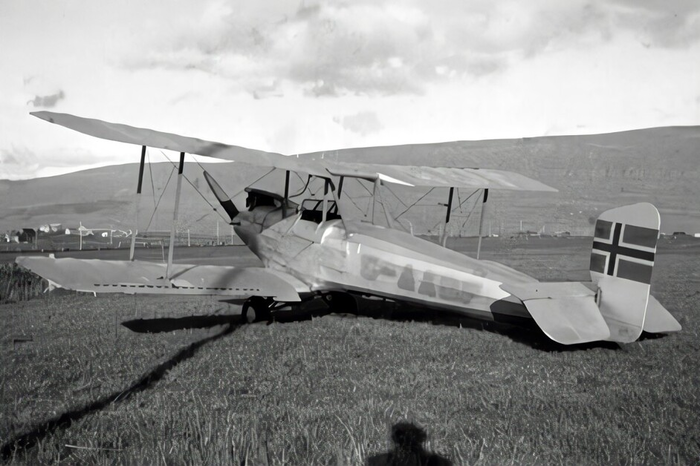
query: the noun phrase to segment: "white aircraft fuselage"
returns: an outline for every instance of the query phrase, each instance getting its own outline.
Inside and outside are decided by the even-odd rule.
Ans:
[[[503,265],[489,261],[477,260],[408,233],[368,223],[336,219],[321,221],[306,220],[302,212],[283,219],[279,208],[259,207],[239,215],[240,224],[233,228],[246,244],[261,260],[265,267],[292,275],[307,285],[313,291],[335,289],[364,295],[381,297],[480,319],[493,320],[499,317],[518,319],[530,319],[530,315],[521,301],[499,287],[503,283],[531,283],[537,280]]]

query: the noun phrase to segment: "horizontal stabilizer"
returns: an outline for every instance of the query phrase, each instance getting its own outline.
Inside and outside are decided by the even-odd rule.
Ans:
[[[572,298],[535,299],[523,302],[527,309],[542,331],[553,340],[566,345],[583,343],[608,339],[610,335],[609,329],[598,308],[593,297],[574,297]]]
[[[644,323],[643,330],[650,333],[664,333],[681,331],[682,327],[678,322],[659,302],[654,296],[650,295],[649,296],[646,312],[646,317]]]
[[[501,288],[524,301],[534,299],[579,297],[594,296],[594,292],[581,283],[577,282],[530,282],[532,283],[508,284],[502,284]]]
[[[543,282],[514,285],[502,284],[501,288],[522,300],[529,313],[543,332],[550,338],[559,343],[569,345],[609,339],[610,331],[595,302],[594,293],[582,284],[574,282],[563,282],[559,283]]]
[[[15,260],[19,265],[33,272],[60,287],[77,291],[102,293],[190,295],[210,295],[241,298],[256,296],[271,297],[278,301],[287,302],[300,302],[299,293],[309,292],[308,287],[291,275],[258,267],[244,268],[205,265],[173,264],[171,278],[166,277],[166,264],[141,261],[112,261],[92,259],[84,260],[71,258],[35,257],[19,257]]]

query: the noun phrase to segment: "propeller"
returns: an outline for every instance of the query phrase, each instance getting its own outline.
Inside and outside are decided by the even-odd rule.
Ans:
[[[236,207],[233,202],[216,181],[207,171],[203,172],[205,179],[221,205],[229,216],[232,222],[239,213],[239,211]]]

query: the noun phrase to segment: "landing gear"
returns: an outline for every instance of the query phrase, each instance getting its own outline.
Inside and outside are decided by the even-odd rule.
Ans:
[[[358,304],[355,297],[349,293],[341,292],[331,292],[323,295],[323,298],[331,313],[343,313],[358,314]]]
[[[272,298],[267,298],[256,296],[248,299],[243,305],[241,313],[241,321],[244,323],[250,323],[264,321],[270,321],[271,317],[271,306],[273,302]]]

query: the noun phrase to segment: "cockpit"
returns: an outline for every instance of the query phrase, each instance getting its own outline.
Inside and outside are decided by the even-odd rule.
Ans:
[[[319,224],[324,220],[323,216],[324,210],[324,201],[315,199],[306,199],[302,202],[301,209],[301,219]],[[341,219],[341,216],[338,211],[338,206],[335,200],[325,202],[327,207],[325,221],[330,220]]]
[[[249,211],[253,211],[256,207],[269,206],[278,208],[283,206],[284,199],[281,195],[271,192],[255,188],[248,187],[244,189],[248,194],[246,201],[246,206]],[[287,201],[288,208],[293,206],[292,213],[296,212],[297,204]]]

